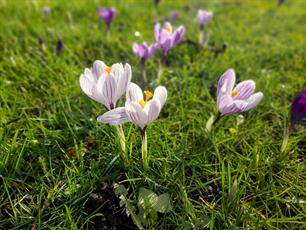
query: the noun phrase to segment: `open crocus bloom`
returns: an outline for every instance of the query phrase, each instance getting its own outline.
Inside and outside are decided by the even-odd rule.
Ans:
[[[147,60],[155,53],[158,46],[157,44],[153,44],[149,46],[144,42],[145,43],[140,44],[134,43],[132,49],[133,47],[133,51],[138,58],[140,59],[141,65],[144,65]]]
[[[174,32],[172,25],[168,22],[167,22],[163,24],[162,28],[160,28],[160,24],[156,23],[154,27],[154,35],[156,40],[163,55],[166,56],[169,50],[174,47],[182,40],[185,30],[184,26],[179,26]]]
[[[221,76],[218,83],[217,94],[217,106],[218,110],[221,115],[227,115],[235,113],[244,112],[253,108],[260,102],[264,95],[260,92],[253,94],[255,90],[255,82],[251,80],[247,80],[240,83],[234,88],[235,80],[235,73],[233,69],[229,69]]]
[[[203,28],[205,27],[212,18],[213,16],[213,12],[209,11],[207,11],[199,9],[197,13],[197,19],[198,23],[202,29]]]
[[[120,107],[105,113],[97,119],[99,122],[106,123],[113,125],[118,125],[129,121],[133,123],[137,126],[142,130],[143,130],[152,122],[157,118],[162,108],[166,101],[167,97],[167,92],[166,87],[160,86],[155,89],[154,94],[149,91],[144,91],[144,96],[142,91],[139,86],[134,83],[131,83],[128,88],[126,94],[126,100],[125,107]]]
[[[98,60],[94,62],[92,69],[86,68],[84,72],[80,77],[80,85],[84,93],[91,98],[96,101],[102,104],[109,110],[114,109],[119,98],[125,93],[128,86],[131,80],[131,68],[129,64],[125,64],[125,67],[120,63],[114,64],[110,67],[106,65],[101,61]]]

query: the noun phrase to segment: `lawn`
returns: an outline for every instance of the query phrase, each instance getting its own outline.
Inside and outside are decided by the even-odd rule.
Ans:
[[[148,229],[306,229],[306,132],[303,128],[291,134],[286,150],[280,150],[290,115],[290,105],[295,96],[306,88],[306,6],[304,0],[286,1],[279,6],[277,0],[187,0],[161,0],[157,7],[151,0],[69,1],[0,0],[0,229],[137,229],[134,219],[126,215],[126,210],[147,217],[141,225]],[[110,65],[117,62],[128,63],[132,66],[132,80],[144,89],[154,90],[158,85],[166,86],[168,93],[168,98],[158,118],[147,127],[149,162],[149,167],[145,170],[141,157],[141,137],[136,126],[130,123],[123,124],[126,140],[126,146],[130,161],[124,164],[120,156],[121,150],[116,130],[110,125],[97,122],[97,117],[106,112],[105,108],[85,95],[80,88],[79,79],[85,68],[90,68],[95,60],[101,60]],[[216,86],[219,78],[228,68],[234,68],[238,82],[249,79],[256,81],[256,91],[263,91],[264,97],[257,107],[241,115],[237,114],[222,117],[209,133],[205,128],[207,120],[217,114],[216,99]],[[148,83],[142,81],[139,62],[132,49],[133,42],[154,42],[153,27],[155,20],[163,23],[173,9],[180,13],[172,23],[175,27],[185,25],[184,41],[168,53],[167,65],[158,84],[157,79],[160,55],[159,51],[146,63]],[[197,44],[199,28],[196,19],[197,9],[211,10],[215,14],[204,31],[210,34],[208,46],[200,48]],[[140,194],[153,194],[168,196],[169,210],[162,212],[152,211],[152,207],[140,208]],[[97,7],[113,7],[117,10],[109,34],[97,11]],[[119,198],[113,191],[121,184],[128,190]],[[44,7],[49,7],[50,13],[42,12]],[[124,105],[125,96],[120,99],[119,105]],[[119,208],[119,199],[125,204]]]

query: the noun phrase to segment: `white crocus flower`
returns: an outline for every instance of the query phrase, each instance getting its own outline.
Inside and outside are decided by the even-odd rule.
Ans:
[[[93,65],[91,69],[86,68],[84,72],[80,77],[80,85],[84,93],[91,98],[96,101],[102,104],[109,110],[114,109],[119,98],[125,93],[128,86],[131,80],[131,68],[129,64],[125,64],[125,67],[120,63],[114,64],[110,67],[103,63],[102,61],[96,60]]]
[[[133,123],[143,131],[144,131],[148,124],[154,121],[158,116],[162,108],[166,101],[167,97],[167,92],[166,87],[160,86],[155,89],[154,94],[149,91],[144,91],[144,96],[139,86],[134,83],[131,83],[128,88],[126,94],[126,100],[125,107],[120,107],[106,113],[99,117],[98,116],[98,121],[103,123],[107,123],[113,125],[118,125],[129,121]]]
[[[133,123],[140,129],[142,140],[142,158],[145,170],[146,168],[147,170],[149,161],[147,147],[147,142],[146,127],[157,118],[162,108],[166,101],[167,97],[167,92],[166,87],[160,86],[155,89],[154,94],[149,91],[144,91],[144,96],[139,86],[132,82],[128,87],[126,94],[126,100],[125,107],[120,107],[107,112],[98,118],[98,122],[107,123],[113,125],[119,125],[129,121]]]

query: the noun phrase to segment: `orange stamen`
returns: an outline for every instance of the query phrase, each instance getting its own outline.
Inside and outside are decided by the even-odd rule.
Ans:
[[[236,96],[239,92],[237,90],[233,90],[231,94],[231,96]]]
[[[145,96],[145,100],[146,102],[150,100],[153,96],[153,93],[147,90],[144,91]]]
[[[140,100],[139,103],[142,108],[144,108],[146,103],[144,100]]]
[[[112,67],[107,66],[106,65],[104,69],[108,74],[109,75],[112,69]]]

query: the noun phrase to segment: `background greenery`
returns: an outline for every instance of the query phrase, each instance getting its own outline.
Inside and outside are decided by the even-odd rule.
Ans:
[[[287,1],[279,8],[276,1],[252,0],[170,1],[162,0],[157,9],[151,1],[64,1],[0,0],[0,187],[0,229],[27,229],[31,226],[40,229],[68,229],[89,227],[91,219],[95,213],[87,214],[84,210],[85,203],[98,182],[124,180],[130,191],[132,200],[136,200],[140,187],[149,188],[158,194],[169,193],[173,207],[172,212],[159,216],[155,227],[159,229],[202,229],[206,226],[212,229],[301,229],[306,227],[306,200],[305,133],[294,134],[285,153],[279,151],[291,101],[297,93],[306,89],[305,70],[306,43],[305,4],[303,0]],[[101,106],[84,95],[79,86],[79,77],[85,67],[90,67],[95,59],[100,59],[109,64],[117,62],[130,63],[133,70],[133,81],[139,84],[141,80],[138,62],[131,49],[132,42],[153,42],[153,23],[157,18],[161,23],[172,10],[178,10],[180,14],[174,25],[186,25],[186,38],[197,40],[198,27],[195,18],[198,8],[213,10],[214,17],[206,30],[211,33],[210,42],[211,50],[198,50],[191,45],[185,43],[172,50],[169,57],[169,67],[165,73],[162,84],[167,87],[169,98],[158,120],[149,126],[148,135],[151,170],[143,171],[140,157],[140,135],[134,126],[129,124],[124,126],[133,163],[125,168],[118,157],[120,149],[113,127],[96,122],[96,117],[106,111]],[[214,87],[220,75],[229,68],[235,68],[238,80],[255,79],[258,91],[263,91],[265,97],[258,107],[245,114],[245,122],[238,126],[235,115],[221,119],[210,136],[203,131],[208,118],[216,113]],[[107,39],[105,26],[97,14],[97,7],[113,6],[118,11],[111,28],[111,36]],[[159,53],[148,62],[148,77],[152,82],[156,79]],[[59,57],[54,52],[58,38],[63,41],[63,49]],[[41,12],[46,5],[52,9],[48,17]],[[225,52],[213,52],[224,44],[228,44]],[[40,37],[44,40],[46,49],[42,49],[38,41]],[[134,35],[137,30],[141,33],[141,38]],[[145,88],[154,89],[154,82]]]

